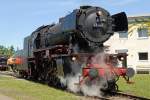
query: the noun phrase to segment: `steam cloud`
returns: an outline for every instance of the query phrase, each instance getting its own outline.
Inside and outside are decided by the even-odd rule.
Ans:
[[[106,81],[107,80],[102,80],[97,84],[90,85],[84,84],[80,86],[75,84],[78,83],[79,83],[79,76],[81,76],[81,72],[82,68],[81,66],[86,63],[88,62],[82,62],[84,63],[80,64],[75,61],[71,63],[71,67],[74,74],[68,75],[65,79],[61,78],[61,82],[67,86],[68,91],[70,91],[76,93],[80,93],[80,92],[84,94],[86,96],[99,96],[99,97],[103,95],[103,92],[100,90],[106,88],[108,85]],[[105,62],[106,55],[104,53],[100,53],[96,54],[93,58],[92,63],[95,63],[101,65],[99,66],[104,68],[107,73],[108,71],[108,77],[111,79],[111,76],[109,76],[110,75],[109,72],[110,71],[106,63]]]

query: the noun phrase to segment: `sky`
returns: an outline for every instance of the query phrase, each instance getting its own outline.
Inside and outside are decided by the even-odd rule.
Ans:
[[[150,0],[0,0],[0,45],[3,45],[7,47],[12,45],[16,48],[22,49],[23,47],[23,38],[31,34],[34,30],[43,25],[45,25],[53,23],[57,23],[59,18],[64,16],[68,14],[73,11],[73,9],[79,8],[82,5],[89,5],[102,7],[109,11],[112,15],[123,11],[126,12],[127,16],[146,15],[150,15]]]

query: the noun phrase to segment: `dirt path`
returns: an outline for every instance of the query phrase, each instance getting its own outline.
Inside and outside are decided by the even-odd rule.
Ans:
[[[4,95],[0,94],[0,100],[14,100],[14,99]]]

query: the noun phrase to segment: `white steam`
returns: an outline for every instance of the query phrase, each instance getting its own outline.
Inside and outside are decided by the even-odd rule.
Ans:
[[[94,85],[90,86],[84,85],[81,87],[81,90],[85,96],[96,96],[100,97],[102,93],[100,90],[101,88],[101,86]]]
[[[79,76],[81,76],[82,68],[81,66],[84,64],[86,64],[89,62],[82,62],[82,64],[79,64],[78,61],[74,61],[76,62],[71,62],[71,68],[73,73],[70,73],[72,74],[67,76],[67,77],[64,78],[66,79],[60,78],[62,83],[66,85],[69,92],[70,91],[76,93],[81,92],[86,96],[99,96],[99,97],[103,95],[103,91],[102,93],[101,89],[106,88],[108,84],[107,84],[106,80],[102,80],[97,84],[96,85],[94,84],[90,85],[84,84],[80,86],[78,85],[80,84],[77,85],[78,82],[79,84]],[[99,68],[104,68],[105,71],[108,72],[108,76],[107,74],[108,78],[110,78],[111,80],[110,71],[110,70],[108,66],[105,62],[107,61],[105,61],[106,59],[106,55],[103,53],[99,53],[95,55],[92,59],[92,63],[95,64],[97,64],[101,67]]]
[[[67,77],[67,89],[72,92],[76,93],[80,92],[79,84],[78,86],[77,83],[79,83],[79,75],[74,75],[76,76],[71,76]]]

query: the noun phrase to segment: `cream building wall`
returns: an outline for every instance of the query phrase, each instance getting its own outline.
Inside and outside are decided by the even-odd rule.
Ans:
[[[123,52],[127,52],[128,55],[127,60],[127,66],[130,67],[134,68],[134,69],[136,72],[141,71],[146,72],[144,71],[150,72],[150,37],[149,35],[141,37],[139,37],[139,29],[147,29],[147,27],[139,27],[139,26],[135,28],[129,33],[130,32],[122,33],[115,33],[109,40],[104,43],[104,45],[109,46],[109,51],[107,52],[114,53]],[[141,60],[141,57],[139,53],[146,53],[148,57],[147,59],[143,60]],[[120,37],[119,34],[126,34],[124,38]],[[147,34],[148,31],[143,31]]]

